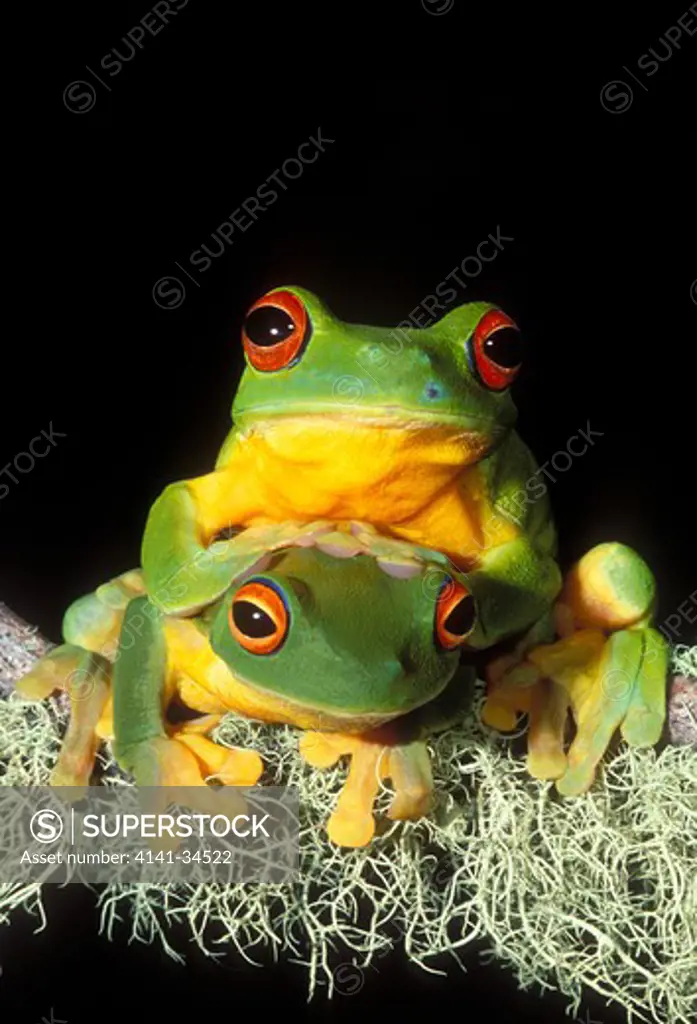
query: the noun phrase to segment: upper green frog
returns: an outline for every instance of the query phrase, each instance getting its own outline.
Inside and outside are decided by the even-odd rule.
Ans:
[[[555,557],[556,541],[545,492],[531,454],[512,429],[517,413],[509,390],[522,362],[519,330],[509,316],[489,303],[467,303],[426,329],[395,330],[342,323],[312,294],[295,286],[273,290],[250,308],[241,333],[246,365],[233,405],[234,426],[223,444],[214,473],[168,486],[153,506],[145,530],[141,559],[148,591],[154,603],[168,613],[192,614],[223,594],[231,579],[224,555],[212,566],[199,560],[211,540],[227,529],[282,521],[359,520],[371,523],[382,532],[443,553],[467,573],[480,613],[483,647],[526,629],[545,617],[561,584]]]

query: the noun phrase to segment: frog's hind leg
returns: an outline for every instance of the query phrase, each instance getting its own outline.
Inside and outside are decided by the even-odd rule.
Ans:
[[[75,600],[68,608],[63,618],[62,629],[64,639],[69,643],[101,654],[111,660],[115,659],[126,606],[131,600],[144,594],[142,576],[139,570],[131,570],[101,585],[94,591]]]
[[[482,712],[482,721],[489,726],[500,731],[509,732],[517,727],[519,713],[528,713],[527,743],[528,747],[527,768],[533,777],[541,780],[556,779],[563,775],[567,765],[567,759],[564,746],[569,700],[565,690],[550,678],[544,678],[538,669],[528,662],[510,670],[495,687],[491,689]]]
[[[99,737],[96,730],[107,703],[110,691],[111,665],[107,659],[69,642],[55,648],[37,662],[30,671],[17,682],[16,691],[29,700],[43,700],[56,691],[64,690],[70,697],[70,717],[57,762],[51,777],[51,784],[55,786],[82,787],[88,784],[94,766]]]
[[[41,701],[57,691],[65,688],[66,681],[79,669],[84,650],[70,643],[66,643],[54,648],[35,663],[31,670],[19,679],[15,685],[15,689],[20,695],[29,700]]]
[[[114,667],[114,756],[121,768],[132,775],[136,785],[157,791],[152,796],[154,809],[163,810],[169,802],[172,789],[191,788],[186,803],[208,813],[217,813],[220,808],[214,793],[208,786],[198,759],[189,747],[172,736],[166,727],[165,712],[175,679],[173,667],[169,660],[162,613],[143,595],[130,600],[125,610],[119,643],[119,655]]]
[[[557,613],[562,608],[568,609],[575,628],[599,628],[611,632],[628,628],[640,628],[651,619],[656,597],[654,576],[643,560],[631,547],[615,542],[598,544],[584,555],[566,575],[558,603]]]
[[[102,716],[110,693],[111,665],[103,656],[86,651],[80,651],[75,668],[66,680],[64,687],[70,698],[70,717],[57,762],[51,777],[51,786],[86,787],[93,772],[99,740],[97,726]]]
[[[569,574],[560,601],[561,607],[566,606],[576,626],[598,628],[615,633],[627,631],[640,638],[633,641],[635,652],[631,668],[627,669],[622,662],[623,655],[618,654],[619,663],[609,656],[601,684],[609,699],[622,699],[626,690],[630,699],[621,727],[622,737],[632,746],[653,746],[660,738],[665,719],[669,648],[665,639],[650,625],[656,599],[655,579],[643,559],[629,547],[618,543],[600,544],[585,555]]]

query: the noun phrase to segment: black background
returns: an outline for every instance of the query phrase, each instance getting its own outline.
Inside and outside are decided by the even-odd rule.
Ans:
[[[635,64],[685,10],[679,6],[638,23],[629,3],[601,12],[537,13],[518,26],[507,10],[491,7],[480,24],[462,0],[440,17],[411,0],[397,4],[250,5],[190,3],[112,79],[99,69],[100,60],[148,10],[146,4],[68,5],[40,24],[47,51],[37,68],[16,161],[24,189],[7,195],[22,215],[24,248],[14,325],[5,336],[2,465],[50,423],[65,436],[2,500],[2,600],[55,641],[69,601],[136,563],[147,509],[166,483],[209,471],[228,427],[230,406],[242,363],[238,330],[249,304],[275,284],[300,284],[317,293],[344,320],[382,325],[398,324],[496,227],[513,239],[454,302],[489,298],[509,312],[524,330],[530,355],[515,391],[521,433],[542,464],[587,424],[604,435],[550,488],[565,565],[599,540],[621,539],[643,553],[659,579],[659,622],[689,596],[695,582],[694,359],[697,307],[689,292],[697,274],[694,240],[695,40],[683,35],[680,49],[649,78]],[[361,993],[306,1005],[303,970],[277,967],[255,971],[232,959],[217,968],[193,953],[186,968],[176,967],[157,951],[96,938],[92,897],[71,887],[50,897],[49,928],[37,937],[23,918],[2,938],[3,998],[11,1020],[36,1022],[51,1009],[70,1022],[171,1019],[293,1011],[311,1017],[441,1012],[486,1013],[496,1020],[565,1020],[563,998],[520,993],[510,973],[468,954],[469,973],[444,983],[392,957],[367,977]],[[187,259],[319,127],[332,144],[203,274]],[[74,79],[92,80],[85,64],[100,73],[93,109],[78,115],[64,106],[62,92]],[[152,301],[155,282],[173,274],[185,281],[185,302],[166,311]],[[600,89],[615,78],[633,85],[633,103],[621,113],[603,108]],[[581,1012],[609,1024],[622,1016],[592,997]],[[200,287],[186,279],[175,263],[186,265]]]

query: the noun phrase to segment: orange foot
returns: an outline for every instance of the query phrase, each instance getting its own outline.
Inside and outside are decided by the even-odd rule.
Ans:
[[[395,743],[383,729],[361,736],[339,733],[305,732],[301,738],[299,747],[301,755],[312,767],[323,768],[332,766],[343,756],[351,756],[351,762],[347,779],[327,824],[328,837],[337,845],[354,848],[367,846],[375,832],[374,805],[382,781],[390,777],[396,791],[387,815],[394,820],[415,820],[427,814],[431,804],[432,780],[426,746],[421,740],[406,744]]]

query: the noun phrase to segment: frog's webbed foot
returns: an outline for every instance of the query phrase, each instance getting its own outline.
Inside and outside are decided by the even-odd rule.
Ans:
[[[566,676],[565,682],[576,727],[576,734],[568,753],[568,768],[557,784],[558,791],[564,795],[577,795],[586,791],[593,782],[598,764],[608,748],[617,729],[629,746],[640,747],[653,746],[660,738],[665,716],[668,661],[668,646],[662,636],[653,628],[638,630],[621,630],[605,641],[600,659],[593,664],[594,672],[589,679],[584,673],[573,677]]]
[[[543,678],[535,667],[529,664],[513,666],[489,692],[482,713],[483,722],[491,727],[504,732],[512,731],[516,727],[519,713],[528,713],[527,741],[528,745],[527,769],[533,777],[539,779],[558,779],[567,768],[567,758],[564,748],[564,738],[569,700],[565,690],[550,679]]]
[[[190,747],[188,742],[182,742],[180,737],[154,736],[133,745],[119,748],[118,760],[121,767],[132,775],[137,786],[151,790],[150,797],[155,811],[163,812],[172,801],[180,796],[182,788],[187,790],[185,801],[186,805],[199,811],[210,814],[220,813],[220,803],[216,798],[216,792],[207,782],[208,768]],[[244,800],[239,799],[239,811],[245,810]],[[203,738],[187,736],[188,740]]]
[[[375,832],[373,809],[382,776],[379,765],[383,746],[354,735],[339,733],[326,733],[310,731],[301,736],[299,747],[300,755],[311,765],[318,768],[332,767],[342,757],[347,755],[351,758],[347,779],[327,824],[327,831],[331,841],[341,846],[352,847],[363,847],[369,843]]]
[[[215,742],[189,728],[185,727],[175,734],[175,739],[193,753],[206,777],[230,786],[252,786],[257,783],[263,771],[263,762],[257,751],[240,748],[230,748]],[[219,716],[206,716],[215,720],[207,727],[211,727],[219,721]]]
[[[557,620],[567,622],[582,632],[603,631],[597,654],[575,672],[548,662],[542,648],[532,659],[545,674],[561,671],[561,682],[569,696],[577,733],[568,752],[568,770],[558,783],[559,791],[567,795],[575,795],[586,791],[593,782],[597,765],[608,747],[617,728],[628,745],[636,747],[653,746],[660,738],[665,718],[669,649],[664,637],[649,625],[656,597],[653,575],[639,555],[630,548],[617,543],[600,544],[586,554],[568,574],[558,606]],[[561,644],[572,644],[575,634],[570,634]]]
[[[428,814],[432,806],[433,790],[433,781],[429,755],[425,742],[421,740],[416,740],[411,743],[398,745],[388,748],[386,759],[385,774],[391,780],[395,793],[387,813],[392,820],[418,820]]]
[[[432,780],[426,744],[419,740],[404,744],[389,743],[385,734],[378,729],[371,733],[361,736],[338,733],[305,732],[300,741],[300,753],[309,764],[319,768],[331,767],[342,757],[348,755],[351,759],[347,779],[327,825],[328,837],[338,845],[349,847],[363,847],[369,843],[376,831],[373,810],[382,780],[391,778],[395,793],[387,815],[394,820],[418,819],[428,812],[431,802]]]
[[[594,780],[597,767],[618,728],[627,744],[637,747],[652,746],[660,739],[665,717],[669,650],[664,638],[648,624],[654,597],[652,576],[638,555],[622,545],[612,544],[595,547],[569,574],[555,615],[563,638],[555,643],[542,645],[529,652],[524,663],[505,666],[492,687],[485,711],[485,721],[498,728],[511,728],[517,710],[530,713],[530,771],[537,777],[556,777],[559,793],[575,796],[586,791]],[[560,767],[567,703],[576,728],[563,771],[546,772],[549,750]]]

